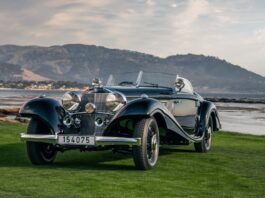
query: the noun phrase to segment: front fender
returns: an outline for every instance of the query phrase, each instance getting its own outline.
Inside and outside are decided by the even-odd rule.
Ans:
[[[37,118],[41,120],[48,125],[51,130],[55,133],[61,132],[59,126],[60,128],[62,118],[64,115],[64,110],[58,101],[54,99],[50,98],[37,98],[32,100],[31,100],[23,105],[20,110],[19,112],[20,116],[24,117]]]
[[[197,142],[201,141],[202,137],[193,137],[188,134],[181,126],[175,118],[166,107],[167,106],[163,105],[160,101],[154,99],[148,98],[143,98],[141,99],[137,99],[132,101],[125,106],[118,112],[116,114],[112,119],[109,126],[107,128],[105,132],[107,133],[111,131],[112,127],[115,126],[115,123],[124,118],[128,118],[130,117],[136,119],[140,119],[144,117],[150,117],[154,116],[155,117],[158,113],[163,119],[167,129],[173,131],[181,136],[191,142]]]
[[[118,119],[122,117],[126,117],[137,116],[144,117],[144,116],[148,117],[155,113],[156,110],[160,110],[169,113],[167,109],[162,103],[157,100],[149,98],[140,98],[142,99],[137,99],[132,101],[122,108],[113,118],[113,120]]]

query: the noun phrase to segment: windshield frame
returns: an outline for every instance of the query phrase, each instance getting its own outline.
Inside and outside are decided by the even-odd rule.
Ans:
[[[173,88],[177,91],[180,91],[190,93],[194,93],[193,87],[190,81],[185,78],[179,77],[179,75],[176,75],[163,72],[145,72],[147,74],[155,74],[167,76],[171,76],[173,78],[167,78],[173,80],[174,79],[171,86],[169,84],[168,86],[153,82],[143,81],[144,72],[142,70],[140,70],[135,81],[126,80],[122,81],[117,84],[115,82],[116,79],[113,76],[113,74],[110,74],[107,81],[106,86],[107,87],[136,87],[134,88],[143,87],[152,87],[169,88]],[[185,85],[184,86],[181,90],[176,87],[176,83],[179,78],[181,78],[183,81]],[[120,75],[127,74],[125,75],[131,74],[135,74],[138,72],[125,72],[123,73],[116,73],[116,74]]]

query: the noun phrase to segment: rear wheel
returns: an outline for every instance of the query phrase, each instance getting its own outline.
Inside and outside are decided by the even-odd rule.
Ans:
[[[159,153],[159,130],[155,119],[154,118],[151,118],[147,119],[143,119],[138,122],[135,127],[134,134],[135,139],[140,137],[142,141],[140,146],[133,146],[133,156],[136,168],[138,169],[145,170],[152,169],[156,164],[158,159]]]
[[[27,153],[28,157],[32,164],[39,165],[50,164],[54,161],[57,152],[52,144],[36,142],[33,142],[27,141],[26,146],[27,144]],[[30,122],[28,128],[27,133],[30,134],[52,134],[50,129],[41,121],[33,118]]]
[[[206,130],[203,140],[199,143],[194,143],[195,148],[196,152],[208,152],[211,148],[212,137],[213,129],[213,124],[212,117],[210,117],[208,123],[207,128],[206,126]]]

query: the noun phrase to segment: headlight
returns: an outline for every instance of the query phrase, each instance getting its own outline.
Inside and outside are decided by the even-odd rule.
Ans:
[[[126,98],[123,94],[116,92],[112,92],[114,93],[109,93],[107,97],[106,98],[106,105],[108,109],[115,112],[116,111],[117,111],[126,104]]]
[[[81,96],[80,93],[72,91],[68,91],[70,92],[66,92],[63,96],[61,102],[62,100],[62,105],[64,108],[65,109],[69,111],[73,111],[76,110],[81,100]]]

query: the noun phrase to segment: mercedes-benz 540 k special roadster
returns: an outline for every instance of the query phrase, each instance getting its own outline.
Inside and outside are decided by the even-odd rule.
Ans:
[[[175,75],[163,73],[145,73],[141,72],[129,72],[110,75],[108,79],[104,84],[98,79],[93,80],[92,86],[85,91],[70,91],[65,93],[60,101],[55,99],[42,96],[28,101],[20,110],[20,116],[32,118],[31,119],[26,133],[21,133],[21,139],[26,141],[27,153],[31,162],[36,165],[49,164],[53,162],[58,151],[62,152],[72,149],[78,149],[82,151],[94,151],[107,149],[111,149],[116,152],[128,153],[132,155],[135,165],[137,169],[147,170],[152,168],[157,164],[160,146],[165,145],[189,145],[193,142],[196,152],[208,152],[211,147],[211,143],[213,132],[219,130],[221,126],[217,110],[214,104],[203,99],[200,95],[193,91],[191,83],[186,79]]]

